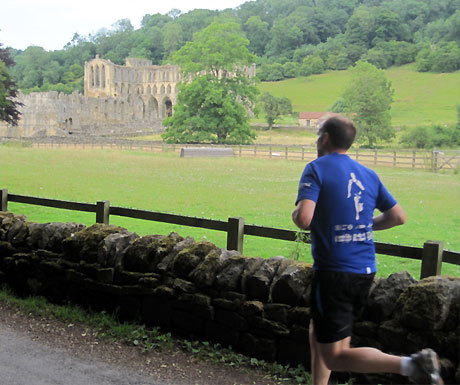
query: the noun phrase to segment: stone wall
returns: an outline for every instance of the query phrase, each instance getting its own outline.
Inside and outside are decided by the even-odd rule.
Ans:
[[[42,295],[56,302],[71,301],[97,310],[116,311],[121,320],[136,319],[196,338],[201,338],[231,346],[248,355],[271,361],[309,366],[308,327],[310,316],[310,290],[311,266],[281,257],[266,259],[245,257],[234,251],[220,249],[210,242],[197,242],[189,237],[184,238],[176,234],[139,236],[123,228],[96,224],[90,227],[74,223],[52,223],[40,224],[28,222],[25,217],[0,212],[0,281],[7,284],[20,294]],[[441,355],[445,383],[460,383],[459,355],[460,278],[434,277],[417,282],[406,272],[391,275],[388,279],[376,279],[366,309],[356,324],[353,344],[377,347],[396,354],[410,354],[424,347],[432,347]],[[357,379],[362,383],[406,383],[401,376],[363,375]]]
[[[123,132],[124,133],[135,132],[141,130],[162,130],[161,120],[167,115],[167,103],[171,102],[167,95],[163,95],[160,99],[160,103],[152,97],[146,99],[141,97],[97,98],[86,97],[76,92],[70,95],[52,91],[40,93],[33,93],[26,95],[20,94],[18,100],[25,105],[20,109],[21,117],[18,126],[9,125],[4,122],[0,122],[0,137],[21,138],[47,136],[98,136]]]

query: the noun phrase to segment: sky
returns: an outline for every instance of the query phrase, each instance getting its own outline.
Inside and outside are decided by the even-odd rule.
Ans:
[[[121,19],[129,19],[135,29],[139,29],[142,18],[145,14],[166,14],[172,9],[178,9],[185,13],[193,9],[199,9],[222,10],[228,8],[234,8],[244,3],[245,0],[172,0],[168,1],[148,0],[47,0],[1,0],[0,11],[0,43],[5,47],[11,47],[23,50],[32,45],[40,46],[48,51],[62,49],[72,38],[75,32],[84,36],[97,33],[102,28],[110,29],[115,22]]]

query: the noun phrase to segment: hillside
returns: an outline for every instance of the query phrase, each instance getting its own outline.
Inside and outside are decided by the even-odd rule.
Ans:
[[[183,13],[175,8],[165,15],[145,13],[139,29],[135,29],[129,19],[114,20],[111,30],[101,29],[95,35],[83,36],[76,33],[62,50],[46,52],[42,47],[30,46],[23,51],[12,48],[8,49],[16,64],[11,70],[13,78],[23,92],[56,90],[70,94],[75,90],[83,91],[83,64],[97,55],[116,64],[124,64],[127,57],[145,58],[156,64],[171,63],[174,59],[174,53],[194,38],[195,33],[201,31],[213,22],[233,21],[239,25],[241,34],[246,37],[249,50],[255,55],[260,79],[270,81],[309,75],[330,70],[344,70],[361,59],[383,68],[415,62],[417,70],[423,72],[448,73],[460,69],[460,0],[415,0],[411,1],[391,0],[254,0],[244,2],[238,7],[221,11],[198,9]]]
[[[395,91],[392,109],[392,122],[395,127],[438,124],[453,124],[457,121],[456,112],[456,106],[460,104],[460,71],[452,73],[424,73],[416,72],[413,64],[397,67],[392,67],[384,71],[391,82]],[[267,91],[277,96],[285,96],[291,99],[294,112],[307,111],[327,111],[342,93],[349,82],[350,76],[349,71],[330,71],[324,74],[296,78],[275,82],[263,82],[259,85],[260,91]]]

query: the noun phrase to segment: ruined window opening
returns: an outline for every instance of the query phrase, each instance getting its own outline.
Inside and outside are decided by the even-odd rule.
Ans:
[[[91,68],[90,81],[91,87],[94,87],[95,85],[95,79],[94,68],[92,65]]]
[[[99,66],[96,66],[96,82],[95,86],[98,87],[100,87],[100,71]]]
[[[106,86],[106,78],[105,67],[103,64],[101,71],[102,84],[102,88],[105,88]]]

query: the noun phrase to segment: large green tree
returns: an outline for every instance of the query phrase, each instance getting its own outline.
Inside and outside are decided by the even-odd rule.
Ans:
[[[13,125],[17,125],[20,115],[18,109],[22,104],[16,100],[17,94],[17,90],[16,85],[8,71],[8,67],[12,66],[14,63],[9,54],[8,50],[4,48],[3,49],[0,43],[0,121],[4,121]]]
[[[367,143],[369,147],[374,147],[378,140],[388,140],[394,137],[394,129],[392,128],[390,111],[393,98],[394,91],[384,72],[368,62],[358,61],[355,66],[351,68],[351,80],[343,95],[344,110],[353,120],[358,130],[358,143]]]
[[[265,91],[258,99],[258,103],[262,111],[264,112],[266,120],[268,124],[268,129],[271,130],[276,121],[283,115],[292,114],[292,104],[290,99],[286,97],[277,97]]]
[[[253,63],[256,57],[248,51],[249,41],[243,37],[238,24],[231,22],[214,22],[202,31],[194,35],[194,40],[189,42],[173,55],[174,62],[180,65],[183,78],[183,82],[179,85],[179,93],[174,115],[164,120],[163,124],[167,127],[166,132],[162,135],[165,141],[171,143],[240,143],[245,144],[251,142],[255,136],[249,125],[249,114],[255,102],[258,90],[255,85],[255,79],[247,76],[245,69]]]

